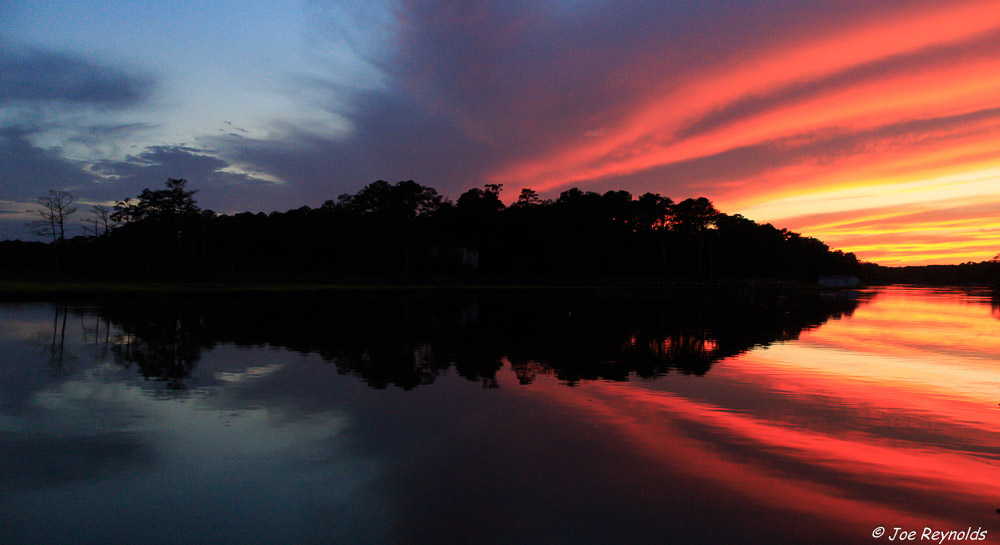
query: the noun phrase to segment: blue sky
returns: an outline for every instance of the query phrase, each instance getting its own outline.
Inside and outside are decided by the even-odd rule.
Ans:
[[[384,43],[392,41],[388,29],[377,35],[376,24],[388,28],[390,13],[374,4],[359,9],[351,3],[287,2],[168,2],[17,2],[4,4],[3,47],[11,53],[61,54],[92,65],[98,71],[118,71],[151,82],[148,94],[131,104],[122,104],[113,116],[103,111],[103,119],[125,120],[157,125],[156,137],[183,140],[240,127],[258,132],[275,120],[314,125],[333,132],[346,130],[350,123],[337,110],[346,108],[353,91],[378,88],[385,82],[374,63],[381,52],[373,41]],[[307,94],[316,86],[326,86],[322,105]],[[45,114],[62,115],[68,113],[56,105]]]
[[[188,178],[202,206],[222,213],[279,210],[317,205],[378,179],[418,181],[454,198],[471,187],[501,182],[508,202],[527,186],[550,198],[573,185],[589,190],[657,191],[676,200],[705,195],[724,211],[787,227],[882,263],[940,263],[987,259],[1000,250],[1000,40],[1000,2],[984,0],[847,0],[740,2],[713,0],[625,3],[596,0],[471,0],[459,3],[430,0],[248,2],[69,2],[6,0],[0,8],[0,236],[30,238],[24,225],[34,198],[52,188],[70,190],[84,206],[124,199],[172,178]]]
[[[360,7],[351,2],[5,2],[0,8],[0,52],[4,56],[0,119],[8,177],[0,196],[9,212],[22,212],[23,204],[52,186],[72,190],[82,202],[100,202],[124,198],[149,185],[160,185],[168,177],[186,177],[205,194],[203,200],[221,211],[290,207],[314,201],[306,187],[282,191],[289,181],[248,162],[226,156],[224,141],[243,139],[280,143],[289,133],[333,142],[348,138],[353,129],[350,116],[357,94],[382,90],[388,82],[379,66],[393,39],[390,8],[373,3]],[[0,236],[21,234],[18,220],[0,223]]]

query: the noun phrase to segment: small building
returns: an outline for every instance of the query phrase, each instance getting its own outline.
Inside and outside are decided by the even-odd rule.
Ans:
[[[450,236],[433,242],[427,249],[433,265],[433,269],[439,272],[459,270],[476,270],[479,266],[479,251],[465,244],[456,237]]]
[[[823,287],[835,287],[854,288],[860,286],[860,281],[858,277],[851,275],[825,275],[819,277],[818,284]]]

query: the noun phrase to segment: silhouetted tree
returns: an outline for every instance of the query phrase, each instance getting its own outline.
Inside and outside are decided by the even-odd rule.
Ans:
[[[541,199],[536,191],[530,188],[523,188],[520,192],[517,201],[511,206],[516,207],[527,207],[538,206],[546,203]]]
[[[483,188],[472,188],[461,195],[456,203],[457,208],[467,214],[494,214],[499,212],[506,207],[500,199],[500,194],[502,191],[502,184],[485,184]]]
[[[112,210],[106,206],[101,204],[91,205],[89,214],[85,219],[84,231],[93,233],[93,236],[98,237],[106,235],[110,232],[113,222],[111,219]]]
[[[352,214],[367,215],[371,214],[397,218],[410,218],[435,212],[445,200],[435,189],[423,186],[411,180],[398,182],[394,185],[380,179],[366,186],[356,194],[343,194],[338,197],[337,203],[324,203],[324,206],[333,207]]]
[[[341,263],[351,263],[350,267],[369,272],[409,273],[415,265],[417,250],[425,245],[429,230],[428,224],[435,213],[448,205],[446,199],[435,190],[410,180],[395,183],[379,180],[368,185],[355,194],[341,194],[335,202],[325,202],[317,218],[327,225],[353,234],[349,239],[342,240],[337,248],[329,250],[340,256]]]
[[[660,195],[656,193],[646,192],[634,202],[632,218],[633,225],[636,230],[649,231],[666,228],[673,223],[672,213],[673,201],[669,198]]]
[[[35,235],[51,239],[51,252],[53,263],[53,268],[56,274],[61,274],[63,246],[66,240],[66,220],[77,211],[77,207],[73,205],[74,197],[71,193],[61,190],[49,190],[47,194],[36,198],[39,207],[28,211],[39,218],[26,224]]]
[[[47,194],[36,198],[39,207],[28,211],[39,218],[27,223],[34,234],[46,238],[50,238],[53,243],[64,241],[66,232],[66,220],[78,210],[73,204],[75,198],[71,193],[61,190],[49,190]]]
[[[185,275],[194,278],[223,275],[305,275],[352,274],[409,275],[443,271],[452,274],[518,274],[597,277],[604,275],[652,275],[671,278],[792,278],[813,281],[819,274],[870,274],[873,267],[859,263],[856,256],[832,250],[821,241],[735,215],[721,214],[707,198],[690,198],[678,203],[654,192],[635,197],[623,189],[601,193],[573,188],[563,191],[555,201],[542,199],[536,191],[524,187],[511,207],[504,207],[501,184],[488,184],[463,192],[454,205],[432,188],[410,180],[391,183],[379,179],[355,193],[346,193],[315,208],[304,206],[282,212],[218,215],[200,209],[185,179],[168,179],[163,189],[144,189],[138,196],[118,201],[109,216],[94,208],[87,222],[109,234],[64,245],[66,265],[85,272],[103,270],[127,277],[143,270],[147,276]],[[30,270],[17,264],[26,259],[39,264],[47,247],[0,245],[0,262],[8,270]],[[60,240],[58,222],[46,215],[49,239]]]
[[[200,210],[194,197],[198,190],[186,190],[187,179],[168,179],[165,184],[166,188],[158,190],[144,189],[137,198],[120,201],[115,206],[116,219],[127,223],[139,221],[166,221],[171,222],[180,218],[197,214]]]
[[[701,197],[696,199],[690,198],[680,202],[673,206],[672,229],[685,234],[691,234],[700,232],[712,226],[720,213],[708,199]]]
[[[668,257],[667,252],[668,235],[667,228],[675,223],[673,215],[673,202],[670,198],[662,196],[656,193],[647,192],[632,203],[631,225],[637,236],[642,238],[640,245],[651,250],[646,250],[646,254],[655,256],[655,270],[662,272],[667,270]]]
[[[129,197],[115,202],[110,218],[113,223],[118,224],[129,224],[139,220],[140,218],[138,203],[134,197]]]
[[[146,188],[136,197],[116,202],[110,220],[120,224],[113,241],[114,255],[141,257],[141,262],[146,275],[176,272],[197,261],[199,254],[204,254],[205,236],[200,224],[210,218],[202,214],[194,196],[198,190],[186,190],[187,179],[168,179],[165,183],[165,188],[156,190]]]
[[[505,248],[511,242],[503,236],[503,219],[502,213],[506,207],[499,197],[502,190],[502,184],[487,184],[480,188],[473,188],[460,195],[456,202],[454,213],[449,215],[451,224],[449,229],[454,237],[460,240],[461,245],[477,252],[479,269],[489,272],[494,272],[505,269],[508,265],[508,255]]]

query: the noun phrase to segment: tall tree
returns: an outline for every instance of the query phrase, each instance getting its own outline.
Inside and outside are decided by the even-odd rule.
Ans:
[[[110,218],[113,223],[118,224],[130,224],[140,220],[139,206],[136,198],[130,197],[119,201],[114,204]]]
[[[673,207],[674,203],[670,198],[651,192],[647,192],[634,201],[632,219],[635,229],[641,231],[652,231],[662,229],[668,226],[672,221]]]
[[[186,190],[187,179],[168,179],[165,184],[166,189],[154,190],[146,188],[135,198],[129,198],[116,202],[110,220],[127,224],[145,221],[162,221],[173,222],[179,219],[196,215],[200,210],[194,197],[198,190]]]
[[[106,235],[111,229],[113,223],[111,218],[112,210],[106,206],[101,204],[95,204],[90,207],[90,211],[88,216],[84,218],[86,223],[84,229],[86,233],[89,229],[96,238]]]
[[[700,197],[696,199],[689,198],[674,205],[673,229],[684,234],[692,234],[701,232],[713,225],[720,213],[706,197]]]
[[[371,215],[397,219],[411,218],[432,213],[442,206],[444,199],[435,189],[423,186],[411,180],[391,184],[381,179],[366,186],[356,194],[341,194],[336,204],[328,202],[323,204],[326,208],[337,208],[349,213],[361,215]]]
[[[36,198],[39,207],[28,211],[39,218],[27,223],[33,233],[46,238],[50,238],[53,243],[65,240],[66,226],[67,219],[77,211],[77,207],[73,205],[74,197],[71,193],[61,190],[49,190],[47,194]]]
[[[503,210],[506,207],[500,199],[503,184],[485,184],[482,189],[478,188],[473,188],[460,195],[456,203],[457,208],[462,212],[476,214],[494,214]]]
[[[149,275],[155,270],[164,271],[176,271],[195,260],[204,241],[198,230],[203,217],[194,196],[198,191],[186,189],[187,179],[167,179],[164,189],[144,189],[138,197],[125,199],[116,203],[109,219],[122,224],[120,241],[127,241],[126,245],[139,245],[143,266]]]
[[[516,202],[512,206],[520,208],[538,206],[546,203],[539,196],[538,192],[530,188],[522,188]]]
[[[198,213],[200,209],[197,205],[194,196],[198,190],[186,190],[187,179],[168,179],[165,184],[166,189],[154,190],[147,188],[142,191],[137,199],[138,203],[140,219],[165,220],[175,220],[182,217],[191,216]]]

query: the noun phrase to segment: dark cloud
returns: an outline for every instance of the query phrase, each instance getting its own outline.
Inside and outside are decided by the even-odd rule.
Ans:
[[[39,237],[30,234],[25,224],[28,219],[24,213],[35,206],[35,197],[45,194],[50,188],[68,190],[79,198],[94,198],[100,200],[106,198],[96,176],[86,171],[83,164],[63,158],[59,149],[46,149],[35,145],[29,140],[39,130],[23,127],[0,127],[0,185],[3,189],[3,201],[0,205],[0,240],[14,239],[35,240]]]
[[[225,162],[200,149],[181,145],[162,145],[148,147],[142,152],[136,155],[130,155],[120,161],[101,161],[94,164],[90,169],[102,176],[113,177],[130,185],[148,183],[152,180],[159,181],[170,177],[203,176],[214,176],[215,172],[227,166]]]
[[[96,146],[102,143],[120,141],[128,141],[128,139],[134,139],[137,134],[157,128],[158,124],[145,122],[136,122],[134,123],[102,124],[97,124],[89,126],[83,129],[77,134],[70,137],[67,141],[90,146]]]
[[[22,127],[0,128],[0,175],[5,203],[0,203],[0,239],[34,239],[24,225],[23,212],[33,206],[36,197],[51,189],[64,189],[74,194],[78,201],[102,202],[136,196],[145,187],[160,188],[168,178],[187,178],[191,183],[191,188],[199,190],[198,199],[202,207],[224,212],[294,208],[303,204],[283,186],[257,178],[250,174],[227,171],[231,164],[217,157],[209,150],[185,146],[153,146],[119,161],[104,160],[91,165],[63,158],[59,149],[45,149],[32,143],[31,139],[39,130]],[[102,133],[133,130],[132,125],[98,127],[95,134],[85,133],[95,138]]]
[[[146,76],[139,76],[111,66],[100,64],[62,53],[33,49],[21,51],[0,47],[0,103],[21,102],[43,102],[54,101],[110,107],[125,107],[137,104],[147,99],[153,90],[153,80]]]
[[[666,94],[709,66],[730,63],[736,59],[758,55],[763,47],[776,47],[819,23],[829,29],[871,15],[874,10],[861,2],[839,2],[824,6],[806,6],[791,0],[737,6],[722,0],[713,1],[628,4],[608,2],[581,2],[560,8],[552,2],[487,0],[476,2],[451,3],[411,0],[401,6],[403,24],[400,49],[388,71],[401,93],[448,119],[469,138],[492,142],[498,157],[532,155],[603,126],[616,124],[639,102]],[[830,18],[831,10],[839,15],[833,23]]]
[[[490,144],[466,138],[448,119],[422,108],[407,97],[393,92],[369,94],[362,102],[353,133],[346,139],[320,135],[288,127],[280,139],[263,140],[231,135],[205,140],[211,148],[219,150],[221,155],[237,163],[251,164],[288,182],[282,206],[317,205],[342,193],[356,191],[366,184],[379,179],[398,181],[408,179],[452,193],[481,183],[476,173],[489,163]]]
[[[66,159],[60,154],[60,150],[43,149],[30,142],[30,138],[37,130],[23,127],[0,128],[0,178],[2,182],[4,199],[15,201],[28,201],[50,189],[79,190],[93,185],[96,180],[95,176],[85,171],[79,163]]]
[[[251,174],[231,171],[231,164],[217,156],[210,150],[180,145],[149,146],[142,152],[119,161],[100,161],[91,166],[90,170],[102,177],[112,179],[106,185],[113,186],[118,195],[112,198],[121,199],[138,194],[144,188],[160,188],[168,178],[183,178],[190,181],[189,188],[199,190],[198,200],[201,206],[221,212],[235,212],[252,209],[257,210],[262,209],[262,203],[271,203],[285,191],[277,184],[255,177]]]
[[[739,7],[724,1],[629,4],[597,2],[556,3],[526,0],[514,2],[495,0],[456,3],[404,0],[395,10],[399,24],[394,54],[378,63],[389,83],[387,88],[357,94],[347,107],[354,131],[343,137],[327,137],[285,127],[281,140],[254,140],[233,133],[210,141],[209,146],[236,161],[252,164],[289,182],[289,195],[300,195],[301,202],[312,204],[346,191],[353,191],[376,179],[413,179],[454,197],[512,162],[540,156],[602,129],[620,123],[642,101],[665,94],[705,67],[760,53],[760,49],[793,40],[820,26],[832,29],[875,16],[887,8],[855,0],[808,6],[792,0]],[[771,106],[767,101],[788,101],[818,90],[796,89],[794,96],[773,97],[736,105],[704,123],[717,123]],[[314,91],[305,96],[341,95],[316,80],[300,82]],[[325,105],[341,114],[342,103]]]

